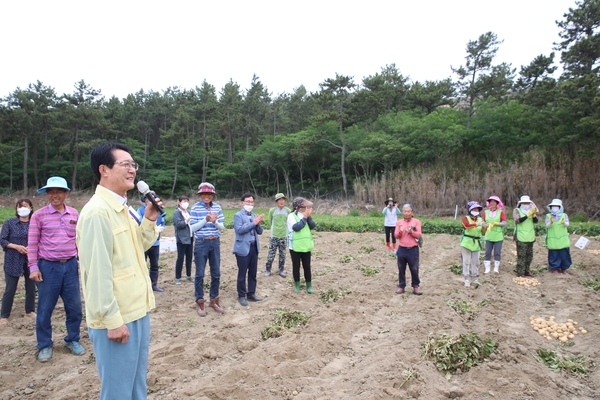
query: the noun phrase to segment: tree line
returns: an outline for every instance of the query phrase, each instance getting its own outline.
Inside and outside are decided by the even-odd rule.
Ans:
[[[164,196],[192,192],[201,181],[211,181],[224,196],[250,191],[265,197],[281,191],[290,196],[301,194],[319,198],[352,195],[358,183],[365,201],[378,201],[363,192],[365,182],[378,182],[382,177],[435,168],[441,181],[464,175],[476,178],[489,172],[490,165],[505,167],[521,163],[532,151],[544,153],[549,164],[555,155],[572,160],[597,160],[600,122],[600,0],[580,0],[557,22],[558,40],[551,54],[541,54],[517,71],[511,64],[494,62],[502,41],[490,31],[467,43],[464,64],[452,68],[450,78],[434,81],[410,81],[394,63],[357,82],[354,77],[337,74],[322,81],[317,92],[308,92],[303,85],[274,97],[255,74],[246,90],[232,80],[219,89],[205,80],[192,90],[173,86],[161,92],[141,90],[124,98],[105,98],[99,90],[82,80],[76,83],[72,93],[59,95],[53,88],[39,81],[15,90],[0,101],[0,152],[4,161],[0,166],[0,192],[28,191],[43,186],[47,177],[57,174],[67,178],[73,190],[88,190],[95,187],[88,160],[89,150],[99,141],[114,140],[128,144],[140,166],[138,175]],[[559,64],[563,68],[560,76],[554,77]]]

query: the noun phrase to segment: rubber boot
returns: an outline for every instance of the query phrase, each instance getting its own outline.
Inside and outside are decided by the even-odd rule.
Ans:
[[[314,292],[312,288],[312,283],[310,282],[306,282],[306,289],[307,293],[311,294],[315,293]]]
[[[494,271],[495,273],[499,273],[499,269],[500,261],[494,261]]]
[[[392,250],[395,254],[396,253],[397,247],[396,243],[392,243]]]
[[[205,301],[202,297],[202,299],[198,299],[196,302],[198,306],[197,311],[198,315],[201,317],[205,317],[207,314],[205,310]]]
[[[386,248],[389,252],[391,249],[390,242],[386,242]]]
[[[225,311],[220,305],[220,301],[219,297],[217,297],[215,298],[210,300],[210,302],[209,306],[214,309],[217,313],[224,314],[225,312]]]
[[[299,281],[296,281],[295,284],[295,290],[293,291],[297,292],[300,292],[301,290],[301,286]]]
[[[150,277],[153,291],[158,292],[164,292],[164,290],[158,287],[157,281],[158,281],[159,272],[157,271],[150,271]]]
[[[490,272],[491,261],[484,261],[484,266],[485,268],[484,273],[487,274]]]

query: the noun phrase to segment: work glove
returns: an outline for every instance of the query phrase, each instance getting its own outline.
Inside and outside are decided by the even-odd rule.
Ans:
[[[532,208],[527,212],[527,216],[530,217],[535,217],[537,212],[537,208],[534,207]]]
[[[488,225],[488,229],[492,229],[493,227],[497,225],[498,224],[494,222],[490,222]]]

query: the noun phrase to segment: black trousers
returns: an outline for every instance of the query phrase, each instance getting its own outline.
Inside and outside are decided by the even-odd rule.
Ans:
[[[293,277],[295,282],[300,282],[300,265],[302,264],[304,272],[305,282],[311,282],[311,252],[295,252],[294,250],[290,250],[291,260],[292,258]]]

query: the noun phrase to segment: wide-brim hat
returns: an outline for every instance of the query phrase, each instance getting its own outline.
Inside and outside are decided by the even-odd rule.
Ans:
[[[520,199],[517,204],[517,208],[518,207],[523,203],[532,203],[532,202],[529,196],[525,195],[522,195]]]
[[[275,197],[274,201],[278,201],[279,199],[283,199],[282,198],[287,200],[286,196],[282,193],[277,193],[275,196]]]
[[[562,200],[558,199],[553,199],[551,203],[547,205],[549,206],[547,207],[555,206],[562,207],[563,205]]]
[[[384,204],[387,206],[389,203],[390,202],[394,202],[394,199],[390,197],[390,198],[387,199]]]
[[[67,190],[65,191],[69,191],[72,190],[68,187],[67,182],[64,178],[56,176],[48,178],[47,183],[46,185],[41,188],[37,190],[37,193],[44,194],[48,191],[46,190],[52,188],[57,188]]]

